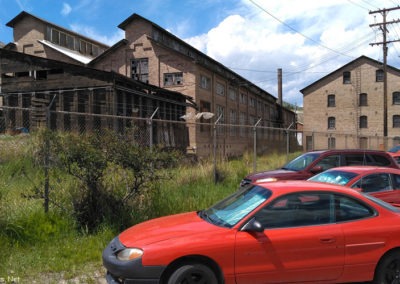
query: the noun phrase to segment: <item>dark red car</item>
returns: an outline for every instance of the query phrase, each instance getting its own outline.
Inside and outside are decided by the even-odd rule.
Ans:
[[[400,169],[399,164],[395,161],[391,155],[384,151],[372,150],[354,149],[352,150],[325,150],[308,152],[301,155],[288,163],[281,168],[278,169],[249,174],[241,182],[241,186],[244,186],[250,183],[257,182],[284,180],[305,180],[316,174],[331,168],[342,166],[357,165],[368,165],[388,167]]]
[[[242,188],[216,205],[204,210],[163,217],[132,226],[115,237],[103,251],[103,263],[107,271],[107,283],[185,284],[190,283],[215,284],[320,283],[341,283],[373,281],[373,284],[400,283],[400,209],[371,196],[343,186],[306,181],[282,181],[253,184]]]

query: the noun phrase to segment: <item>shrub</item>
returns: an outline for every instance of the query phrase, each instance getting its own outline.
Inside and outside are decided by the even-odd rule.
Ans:
[[[88,231],[93,231],[105,222],[122,229],[131,223],[132,208],[138,205],[146,195],[146,191],[151,189],[154,182],[169,177],[164,169],[175,165],[178,160],[179,154],[173,151],[164,151],[156,147],[152,149],[139,145],[132,139],[133,135],[119,135],[111,131],[86,135],[66,134],[50,135],[46,130],[39,139],[46,139],[41,145],[47,145],[47,153],[45,148],[38,147],[35,157],[39,164],[46,159],[56,165],[78,180],[77,187],[70,189],[73,213],[78,225]]]

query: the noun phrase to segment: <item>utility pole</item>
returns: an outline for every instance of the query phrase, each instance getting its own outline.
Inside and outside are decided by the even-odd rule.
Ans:
[[[383,21],[380,23],[371,24],[370,27],[379,26],[383,34],[383,41],[369,44],[372,46],[375,45],[383,45],[383,68],[384,78],[383,85],[384,83],[383,92],[383,97],[384,105],[383,116],[384,123],[383,128],[383,132],[384,138],[388,137],[388,113],[387,115],[388,108],[387,103],[388,105],[387,98],[387,49],[388,51],[387,44],[390,43],[400,41],[400,40],[395,40],[387,41],[387,35],[388,31],[387,26],[388,24],[392,24],[400,22],[399,19],[388,22],[386,18],[389,11],[397,10],[400,9],[400,6],[394,8],[375,10],[377,11],[370,11],[369,14],[373,14],[380,13],[382,14]],[[386,138],[385,140],[385,144],[387,143]]]

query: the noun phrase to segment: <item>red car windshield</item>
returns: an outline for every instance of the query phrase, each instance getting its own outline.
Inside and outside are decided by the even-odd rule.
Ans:
[[[199,212],[199,216],[210,223],[220,226],[231,228],[271,196],[271,191],[262,187],[254,185],[251,185],[239,190],[208,209]]]
[[[314,176],[309,179],[310,181],[314,181],[328,183],[341,185],[345,185],[351,180],[359,174],[357,174],[353,172],[351,172],[335,170],[330,170],[323,172]]]

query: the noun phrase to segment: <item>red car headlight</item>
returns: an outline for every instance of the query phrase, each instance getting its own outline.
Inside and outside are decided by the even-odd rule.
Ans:
[[[143,255],[143,251],[141,249],[135,248],[127,248],[117,253],[117,259],[123,261],[127,261],[135,259],[140,257]]]

